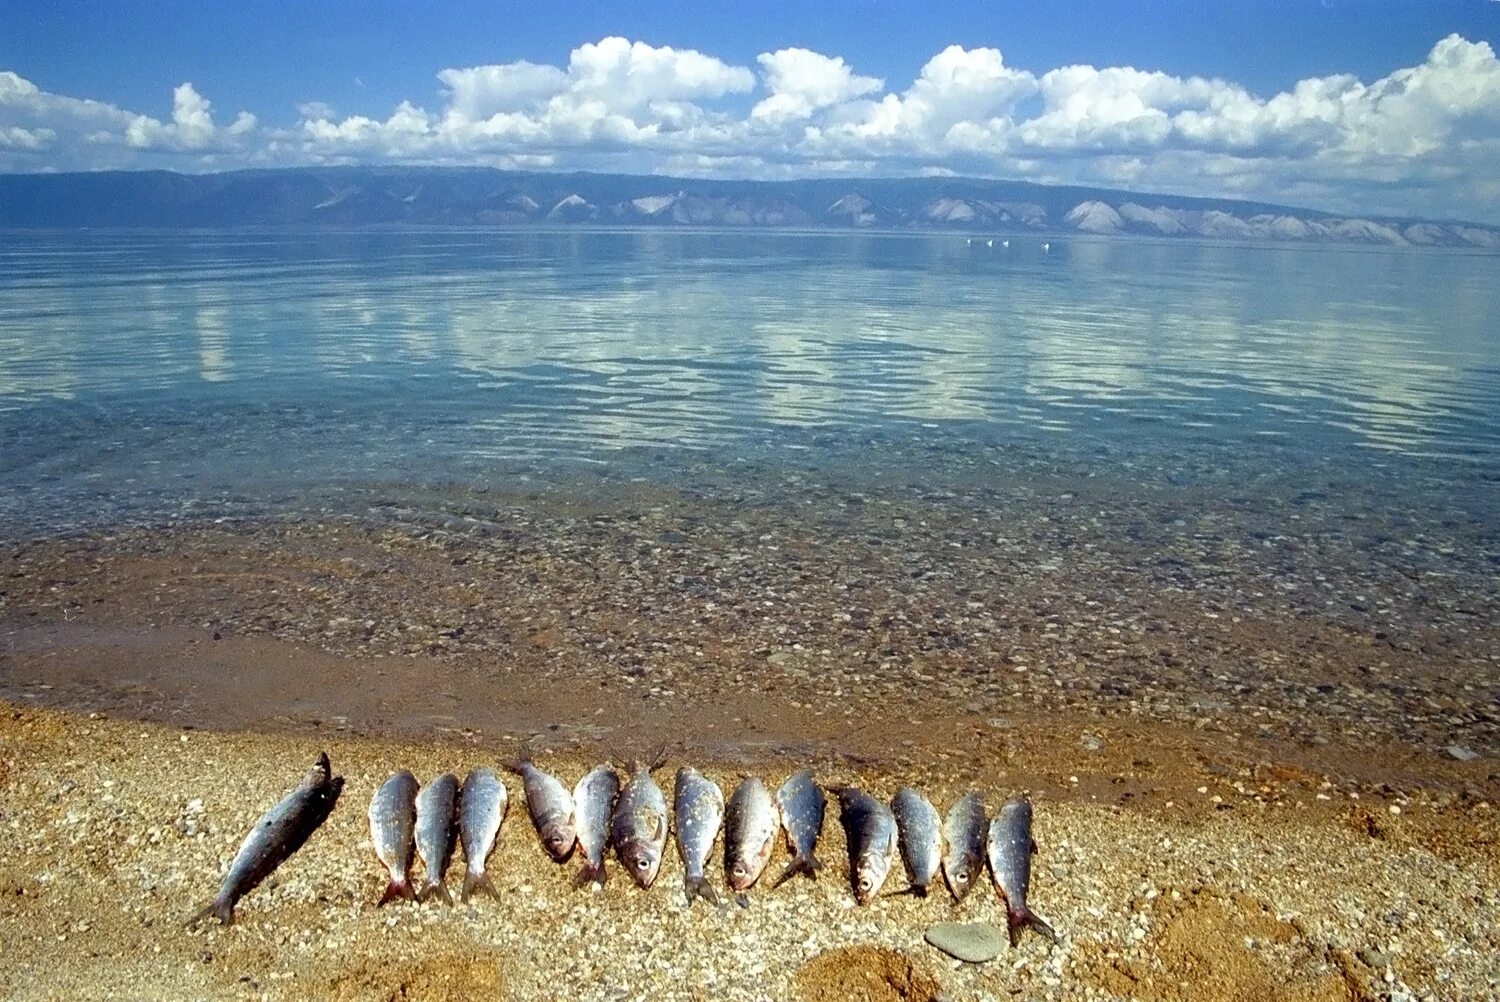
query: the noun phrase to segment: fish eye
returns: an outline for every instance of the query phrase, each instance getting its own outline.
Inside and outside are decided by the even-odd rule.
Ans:
[[[871,885],[869,878],[861,877],[859,883],[860,891],[867,891],[870,889]]]
[[[636,864],[640,870],[645,871],[649,866],[649,862],[645,857],[637,859]]]
[[[742,864],[736,864],[733,869],[734,874],[737,876],[741,876],[745,875],[745,869]]]
[[[960,884],[968,882],[968,875],[966,872],[963,872],[955,874],[955,881]]]

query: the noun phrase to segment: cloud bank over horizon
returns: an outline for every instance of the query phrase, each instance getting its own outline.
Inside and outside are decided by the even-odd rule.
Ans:
[[[384,118],[344,115],[312,93],[280,124],[246,110],[225,117],[188,81],[173,90],[170,113],[160,118],[95,100],[47,92],[14,71],[0,71],[0,171],[167,168],[185,171],[324,164],[429,164],[747,178],[958,174],[1287,202],[1340,211],[1500,221],[1500,65],[1492,46],[1453,34],[1436,42],[1424,62],[1367,82],[1347,74],[1308,78],[1266,98],[1224,78],[1172,75],[1125,66],[1067,65],[1038,73],[1008,65],[998,48],[950,46],[934,54],[907,85],[862,74],[841,57],[795,47],[759,54],[755,67],[732,65],[708,53],[610,37],[574,48],[564,66],[524,61],[440,69],[433,101],[403,100]]]

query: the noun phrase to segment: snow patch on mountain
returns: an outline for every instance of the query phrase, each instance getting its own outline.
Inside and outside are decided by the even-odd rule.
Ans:
[[[1101,234],[1117,233],[1125,229],[1125,222],[1120,213],[1102,201],[1093,200],[1078,204],[1064,216],[1064,222],[1082,231]]]

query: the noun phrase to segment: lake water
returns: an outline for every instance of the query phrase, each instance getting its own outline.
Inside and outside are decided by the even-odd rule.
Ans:
[[[940,484],[975,456],[1019,456],[1105,477],[1143,468],[1181,482],[1214,476],[1290,489],[1302,474],[1440,498],[1492,526],[1500,458],[1500,257],[1452,252],[1320,247],[1262,247],[1122,240],[1012,238],[1009,248],[947,235],[517,231],[299,233],[6,233],[0,243],[0,531],[27,535],[134,520],[338,507],[340,491],[417,484],[587,483],[590,477],[663,478],[798,468],[857,480],[898,465]]]

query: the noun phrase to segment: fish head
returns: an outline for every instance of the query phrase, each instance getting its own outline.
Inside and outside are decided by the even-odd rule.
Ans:
[[[972,876],[969,858],[965,857],[955,862],[944,866],[944,874],[954,897],[962,901],[972,887]]]
[[[774,829],[759,845],[745,845],[729,863],[726,875],[728,882],[734,891],[744,891],[753,886],[761,874],[771,854],[774,844]]]
[[[736,891],[746,891],[752,886],[759,875],[760,868],[752,858],[748,858],[748,854],[741,854],[738,858],[734,859],[726,874],[727,880],[731,888]]]
[[[577,829],[570,819],[559,819],[546,824],[539,833],[544,849],[555,862],[562,863],[569,859],[577,842]]]
[[[886,879],[891,863],[889,855],[874,853],[867,853],[860,858],[852,873],[853,890],[858,903],[865,904],[872,900]]]
[[[656,878],[660,868],[662,856],[660,848],[649,842],[641,840],[632,840],[625,847],[621,854],[623,863],[638,886],[643,889],[649,888]]]

